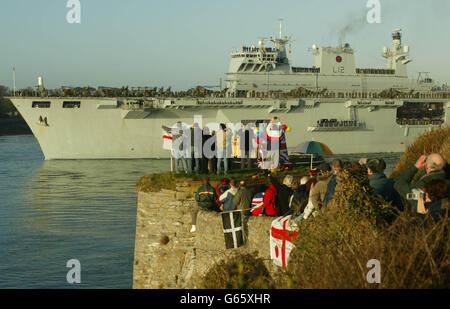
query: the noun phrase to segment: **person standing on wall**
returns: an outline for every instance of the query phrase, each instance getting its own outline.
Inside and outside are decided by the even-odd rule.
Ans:
[[[224,166],[224,173],[227,174],[228,172],[227,148],[227,135],[226,128],[225,124],[221,123],[219,128],[215,135],[216,135],[216,141],[217,163],[217,175],[221,174],[221,164],[223,160]]]
[[[251,144],[252,140],[250,138],[250,133],[248,125],[244,125],[239,129],[238,134],[239,138],[240,156],[241,170],[244,170],[244,168],[249,169],[251,168],[251,161],[250,154],[252,146]]]
[[[274,169],[278,168],[279,164],[280,139],[281,135],[281,124],[278,117],[274,116],[271,120],[266,129],[265,134],[267,138],[267,145],[268,155],[270,158],[270,169]]]

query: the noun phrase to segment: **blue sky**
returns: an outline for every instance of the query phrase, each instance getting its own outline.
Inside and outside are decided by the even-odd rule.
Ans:
[[[12,66],[16,67],[18,88],[37,85],[37,76],[43,76],[46,88],[56,88],[62,85],[81,86],[171,86],[175,89],[186,89],[196,85],[215,85],[227,70],[231,51],[243,45],[257,45],[258,38],[277,35],[279,31],[279,17],[284,19],[284,33],[293,36],[291,63],[296,66],[312,66],[312,56],[308,50],[314,42],[320,46],[334,46],[338,44],[340,29],[365,17],[367,0],[327,0],[317,1],[295,0],[167,0],[163,1],[143,0],[81,0],[81,24],[70,24],[66,23],[67,0],[0,0],[0,33],[2,38],[0,60],[0,84],[12,87]],[[381,55],[382,46],[390,46],[392,28],[399,27],[403,29],[403,43],[410,46],[410,54],[413,61],[409,67],[409,75],[416,78],[419,71],[430,71],[432,77],[442,82],[450,82],[450,0],[381,0],[381,24],[360,23],[346,35],[345,41],[356,49],[356,62],[358,67],[385,67],[385,62]]]

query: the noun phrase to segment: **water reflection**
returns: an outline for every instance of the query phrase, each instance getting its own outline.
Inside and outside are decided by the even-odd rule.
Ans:
[[[0,199],[0,288],[131,288],[133,263],[136,214],[136,203],[135,184],[141,175],[169,170],[169,160],[88,160],[44,161],[38,145],[32,136],[0,138]],[[73,257],[81,261],[81,285],[69,285],[66,281],[66,262]]]

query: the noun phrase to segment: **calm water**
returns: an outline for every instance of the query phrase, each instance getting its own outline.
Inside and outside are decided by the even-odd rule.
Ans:
[[[132,288],[136,211],[135,183],[141,175],[169,170],[169,160],[79,160],[45,161],[36,140],[33,136],[0,137],[0,288]],[[81,285],[71,285],[66,282],[67,261],[75,258],[81,262]],[[387,175],[393,168],[400,154],[374,154],[358,155],[337,156],[344,160],[359,160],[362,156],[371,157],[384,157],[387,163]],[[335,157],[326,157],[330,160]]]
[[[132,288],[132,281],[137,197],[134,191],[136,182],[140,176],[153,172],[167,171],[170,167],[168,160],[86,160],[44,161],[42,153],[37,142],[33,136],[11,136],[0,138],[0,288]],[[81,262],[81,285],[71,285],[66,282],[67,261],[74,258]]]

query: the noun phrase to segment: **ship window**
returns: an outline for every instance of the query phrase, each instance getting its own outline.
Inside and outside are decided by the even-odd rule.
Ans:
[[[64,101],[63,104],[63,108],[80,108],[81,102],[79,101]]]
[[[33,101],[32,104],[32,108],[50,108],[50,102],[48,101]]]
[[[443,123],[445,118],[444,103],[442,102],[404,102],[403,106],[398,107],[396,120],[398,124],[403,125],[439,125]]]

